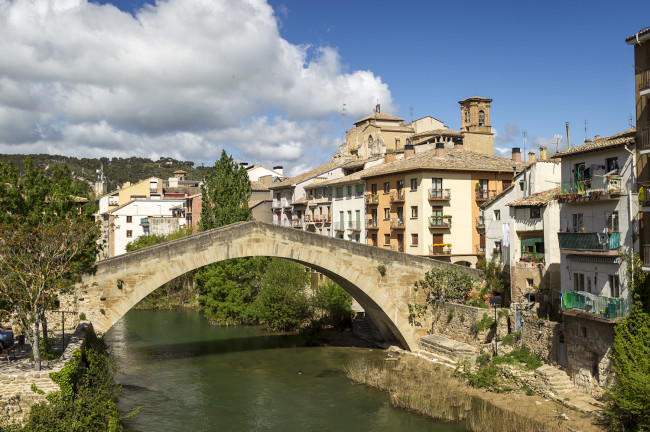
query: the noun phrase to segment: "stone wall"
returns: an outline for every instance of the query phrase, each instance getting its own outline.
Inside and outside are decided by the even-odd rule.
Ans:
[[[480,308],[453,303],[436,301],[430,306],[432,311],[430,333],[446,336],[457,341],[463,342],[471,345],[477,347],[492,341],[495,334],[494,330],[489,329],[476,334],[474,330],[474,324],[482,320],[484,314],[493,319],[494,319],[494,308]],[[508,334],[508,318],[502,311],[508,312],[508,309],[497,308],[497,315],[498,320],[497,331],[500,338]]]
[[[562,329],[562,324],[557,322],[538,318],[536,313],[534,312],[524,312],[522,316],[521,339],[521,343],[526,346],[534,353],[540,357],[544,363],[553,364],[557,364],[557,347],[558,335]]]
[[[33,404],[46,401],[46,395],[60,390],[59,386],[50,377],[50,373],[60,371],[66,362],[70,360],[77,349],[83,349],[85,341],[85,329],[93,327],[88,323],[81,323],[71,337],[63,355],[59,360],[49,362],[44,364],[42,370],[37,372],[31,370],[31,362],[17,361],[1,366],[0,371],[0,428],[10,424],[20,424],[29,413]],[[32,390],[33,384],[45,394],[41,394]]]

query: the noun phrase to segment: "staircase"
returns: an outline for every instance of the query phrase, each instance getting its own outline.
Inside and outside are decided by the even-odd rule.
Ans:
[[[563,402],[564,404],[586,413],[590,413],[601,410],[604,407],[602,403],[578,390],[565,372],[549,365],[544,365],[536,369],[536,379],[538,388],[546,388],[550,393],[550,395]]]

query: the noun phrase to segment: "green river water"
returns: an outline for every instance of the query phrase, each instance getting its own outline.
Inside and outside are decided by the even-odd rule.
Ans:
[[[353,359],[382,360],[387,353],[366,348],[328,347],[303,347],[298,336],[270,333],[259,327],[215,327],[210,325],[200,312],[192,311],[141,311],[131,310],[105,335],[121,367],[118,379],[126,391],[120,402],[120,411],[127,412],[140,406],[140,413],[125,421],[125,431],[410,431],[462,432],[466,429],[454,424],[436,422],[390,406],[387,394],[368,387],[354,384],[346,378],[343,369]]]

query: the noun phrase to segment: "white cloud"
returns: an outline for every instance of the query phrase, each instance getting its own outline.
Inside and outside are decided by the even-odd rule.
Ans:
[[[370,71],[344,72],[338,52],[333,48],[294,45],[281,38],[273,9],[263,0],[168,0],[144,7],[133,16],[110,5],[100,5],[81,0],[0,0],[0,111],[0,153],[53,152],[77,156],[169,156],[210,163],[223,148],[252,163],[295,165],[299,161],[312,166],[334,154],[339,140],[330,137],[340,131],[334,118],[344,102],[352,119],[368,115],[378,98],[386,112],[393,108],[389,87]],[[288,11],[279,11],[286,18]]]

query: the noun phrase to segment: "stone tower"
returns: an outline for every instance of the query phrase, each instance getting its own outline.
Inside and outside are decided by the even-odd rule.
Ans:
[[[492,99],[477,97],[472,97],[459,101],[461,108],[461,124],[460,131],[464,136],[464,147],[468,150],[492,155],[494,150],[494,138],[491,130],[490,115],[490,105]]]

